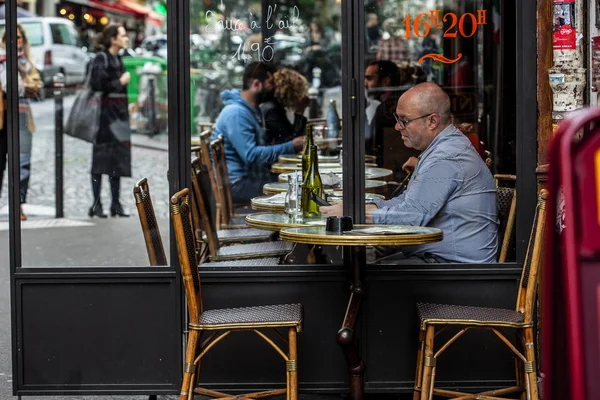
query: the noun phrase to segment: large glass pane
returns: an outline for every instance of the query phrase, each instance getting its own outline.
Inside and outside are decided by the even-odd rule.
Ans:
[[[365,56],[365,87],[367,98],[365,110],[365,135],[367,155],[374,156],[379,166],[391,170],[391,182],[385,197],[391,197],[407,176],[407,169],[403,169],[404,164],[426,153],[432,140],[420,142],[417,138],[435,131],[434,124],[454,125],[471,143],[468,154],[480,159],[479,166],[490,170],[492,174],[515,174],[515,132],[503,125],[503,68],[506,61],[502,57],[501,2],[488,0],[412,0],[411,1],[365,2],[366,51]],[[421,207],[418,216],[428,212],[433,214],[418,220],[400,212],[396,220],[390,215],[386,222],[436,225],[443,216],[428,203],[434,192],[446,190],[442,184],[445,172],[438,183],[430,183],[425,198],[411,200],[417,208]],[[405,95],[410,88],[423,82],[431,82],[440,86],[450,99],[450,119],[438,118],[440,102],[426,92],[418,97]],[[479,203],[471,207],[474,213],[485,213]],[[486,174],[487,186],[494,190],[491,174]],[[514,181],[510,180],[499,184],[514,187]],[[398,112],[397,117],[405,122],[398,123],[393,112]],[[401,97],[408,100],[402,105],[398,102]],[[445,197],[441,203],[446,204],[451,200]],[[490,195],[486,202],[496,202]],[[451,188],[454,197],[457,188]],[[445,231],[446,242],[450,235]],[[446,167],[453,168],[449,161]],[[492,261],[493,257],[487,257],[487,261]]]
[[[341,66],[340,1],[276,1],[243,0],[231,2],[192,0],[190,5],[192,108],[196,136],[207,129],[212,130],[209,141],[223,137],[228,176],[233,206],[282,214],[288,176],[284,174],[300,168],[299,153],[306,126],[315,126],[315,137],[322,138],[327,115],[335,106],[339,119],[342,115],[341,86]],[[328,172],[342,173],[335,142],[334,148],[328,147],[330,158],[321,157],[320,171],[323,176]],[[212,197],[214,215],[221,213],[228,198]],[[300,263],[308,262],[305,248],[302,254],[287,259]],[[339,260],[339,253],[332,256],[317,257],[316,262],[329,262],[333,259]],[[341,195],[341,188],[330,186],[326,190]],[[256,199],[262,196],[280,196],[272,200]],[[315,262],[311,252],[309,262]],[[256,204],[265,201],[273,204]]]
[[[167,119],[167,68],[164,17],[157,14],[152,23],[123,7],[70,3],[57,6],[57,14],[63,18],[20,18],[19,42],[23,77],[19,82],[20,100],[20,141],[23,266],[149,266],[149,260],[133,193],[134,184],[143,177],[147,177],[164,249],[168,255],[168,155],[166,123]],[[7,184],[3,183],[0,205],[0,219],[7,220]],[[40,87],[30,87],[35,71],[39,72]],[[95,137],[96,144],[80,139],[87,131]],[[58,138],[63,140],[62,153],[54,151]],[[62,160],[62,189],[56,174]],[[66,85],[65,89],[53,86],[62,80]],[[145,47],[142,38],[157,45]],[[61,133],[62,124],[71,136]],[[96,109],[99,113],[96,118],[90,111]]]

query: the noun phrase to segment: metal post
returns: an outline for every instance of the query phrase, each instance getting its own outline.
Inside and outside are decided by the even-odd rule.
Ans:
[[[64,74],[58,73],[53,76],[53,82],[55,105],[55,200],[56,218],[63,218],[64,214],[63,191],[64,187],[63,178],[63,97],[65,82]]]

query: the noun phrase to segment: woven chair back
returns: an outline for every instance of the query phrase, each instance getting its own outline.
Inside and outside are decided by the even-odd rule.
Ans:
[[[231,216],[233,212],[233,204],[230,184],[226,160],[222,135],[219,135],[217,139],[211,142],[212,155],[215,162],[215,166],[217,185],[221,194],[222,206],[222,224],[229,224]]]
[[[533,225],[529,240],[526,257],[523,268],[521,280],[517,300],[517,306],[516,310],[524,315],[524,322],[531,322],[533,318],[533,307],[537,289],[537,281],[539,270],[542,260],[544,238],[545,222],[545,203],[549,192],[545,189],[540,192],[534,216]]]
[[[182,278],[186,294],[190,323],[198,323],[199,315],[203,311],[200,281],[197,258],[196,245],[191,218],[191,211],[189,189],[186,188],[178,192],[171,197],[170,206],[174,229]]]
[[[201,229],[206,233],[210,256],[216,256],[219,246],[219,244],[215,222],[209,205],[208,186],[208,173],[199,159],[194,159],[192,162],[192,172],[191,176],[192,180],[193,196],[198,218],[201,225]],[[198,234],[202,235],[202,231]]]
[[[500,245],[500,251],[498,261],[500,263],[506,262],[510,246],[514,231],[514,225],[516,214],[516,189],[507,187],[497,187],[497,195],[498,215],[500,223],[499,231]]]
[[[207,172],[212,191],[216,201],[217,218],[216,223],[220,225],[221,216],[220,215],[222,208],[221,204],[222,202],[221,195],[221,191],[216,180],[216,176],[213,161],[211,158],[210,141],[213,132],[212,128],[201,132],[200,137],[200,155],[202,163]]]
[[[146,178],[141,178],[134,186],[133,192],[143,233],[150,264],[153,266],[158,266],[167,265],[167,261],[162,240],[156,218],[150,194],[148,182]]]

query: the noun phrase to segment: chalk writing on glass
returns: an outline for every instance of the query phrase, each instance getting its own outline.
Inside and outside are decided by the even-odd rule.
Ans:
[[[458,34],[465,38],[469,38],[476,34],[479,25],[487,25],[487,10],[477,10],[477,15],[470,13],[463,14],[459,17],[454,13],[445,13],[441,19],[443,22],[447,22],[450,26],[444,31],[443,38],[456,38]],[[410,13],[402,20],[406,27],[406,31],[405,38],[424,38],[429,35],[432,27],[442,30],[442,26],[440,22],[441,10],[429,10],[429,13],[420,13],[412,21]],[[455,63],[462,58],[462,53],[458,54],[456,59],[450,59],[441,54],[433,53],[425,55],[418,60],[419,64],[428,58],[447,64]]]
[[[209,9],[205,14],[207,24],[204,28],[207,33],[216,33],[221,31],[242,32],[250,29],[254,31],[261,29],[261,21],[257,19],[251,11],[248,11],[248,19],[245,21],[239,18],[222,18],[222,14]],[[272,36],[264,39],[262,49],[260,43],[241,43],[235,52],[231,57],[247,63],[253,60],[269,62],[273,59],[275,51],[275,40]],[[296,27],[300,20],[300,14],[298,6],[294,6],[290,8],[288,13],[284,15],[278,14],[278,4],[268,6],[264,22],[267,29],[287,30],[291,27]],[[222,0],[219,9],[223,10]]]

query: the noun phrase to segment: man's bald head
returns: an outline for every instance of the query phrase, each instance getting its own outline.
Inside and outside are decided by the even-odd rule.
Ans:
[[[444,127],[450,124],[451,120],[451,107],[450,98],[442,88],[434,83],[426,82],[414,86],[403,94],[400,99],[405,101],[410,104],[422,115],[430,113],[437,113],[440,117],[440,122]]]
[[[422,151],[426,149],[436,136],[451,124],[450,107],[450,101],[448,95],[437,85],[433,83],[420,83],[407,91],[399,98],[396,110],[397,120],[396,129],[400,132],[403,140],[406,147]]]

